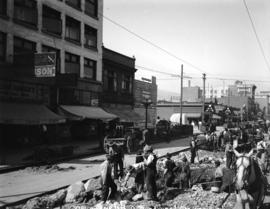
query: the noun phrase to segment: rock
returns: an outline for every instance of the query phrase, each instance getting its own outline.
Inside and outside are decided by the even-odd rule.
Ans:
[[[98,190],[94,191],[94,192],[93,196],[96,201],[101,200],[102,196],[102,191],[101,190]]]
[[[101,189],[100,180],[101,179],[89,179],[84,185],[84,186],[86,192],[94,191],[100,189]]]
[[[66,196],[65,201],[67,203],[77,202],[81,202],[82,200],[86,195],[84,184],[81,182],[76,182],[76,183],[71,185],[68,187]]]
[[[50,205],[53,207],[61,206],[63,203],[65,199],[67,192],[67,190],[65,189],[61,189],[63,190],[60,190],[54,194],[50,195],[49,198]]]
[[[141,194],[135,194],[137,195],[133,196],[132,200],[135,201],[143,200],[143,195]]]
[[[48,198],[46,197],[47,198],[43,197],[35,197],[37,198],[33,198],[27,201],[27,202],[23,207],[23,209],[42,209],[47,208]]]

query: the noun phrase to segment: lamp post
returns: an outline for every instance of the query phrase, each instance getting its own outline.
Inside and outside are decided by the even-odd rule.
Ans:
[[[148,114],[148,108],[152,103],[152,101],[150,99],[146,98],[144,102],[141,103],[144,105],[145,109],[145,129],[147,129]]]
[[[212,122],[212,115],[214,111],[211,104],[210,103],[206,111],[209,113],[209,121]]]

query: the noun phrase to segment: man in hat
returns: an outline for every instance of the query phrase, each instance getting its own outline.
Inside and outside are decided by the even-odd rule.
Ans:
[[[194,158],[195,160],[197,149],[196,140],[196,136],[195,134],[192,138],[191,143],[190,141],[190,146],[191,158],[190,162],[193,163],[194,163]]]
[[[119,146],[115,143],[113,143],[111,147],[110,145],[109,152],[109,154],[112,158],[113,159],[114,173],[114,178],[117,179],[118,179],[119,175],[121,176],[119,177],[123,177],[123,161],[124,155],[123,151],[120,146]],[[119,167],[120,172],[118,172],[118,165]]]
[[[148,145],[147,144],[144,148],[144,156],[145,174],[145,181],[147,193],[147,199],[150,200],[155,200],[157,199],[157,195],[156,178],[157,171],[156,168],[157,158],[153,151],[152,147]]]
[[[175,166],[175,164],[173,160],[171,158],[171,154],[169,153],[166,154],[165,168],[164,172],[165,184],[167,187],[171,187],[174,181],[175,177],[173,170]]]
[[[176,183],[179,183],[179,188],[181,189],[185,189],[190,187],[190,176],[191,178],[190,166],[185,154],[184,153],[180,153],[180,161],[174,169],[174,171],[176,174],[176,179],[177,177]]]
[[[102,195],[102,202],[103,200],[104,204],[109,197],[109,190],[111,187],[111,195],[113,195],[116,193],[117,189],[117,187],[113,180],[112,175],[111,177],[112,172],[112,168],[111,165],[112,161],[112,157],[110,155],[106,155],[106,160],[102,163],[100,167],[101,167],[101,177]]]

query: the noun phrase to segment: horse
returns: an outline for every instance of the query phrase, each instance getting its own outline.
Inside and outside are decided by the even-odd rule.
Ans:
[[[253,148],[249,153],[245,153],[241,154],[235,149],[234,151],[236,158],[236,177],[235,181],[236,197],[236,202],[235,209],[256,209],[262,206],[266,190],[265,180],[261,170],[259,167],[257,162],[251,157],[253,153]]]

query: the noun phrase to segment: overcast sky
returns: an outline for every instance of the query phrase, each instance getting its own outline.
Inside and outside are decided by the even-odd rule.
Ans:
[[[184,73],[193,77],[190,82],[194,85],[202,85],[201,73],[205,72],[207,77],[230,78],[252,80],[256,80],[256,82],[245,82],[256,84],[260,90],[270,90],[270,82],[257,82],[260,81],[270,81],[270,69],[268,69],[255,37],[249,18],[244,5],[243,0],[104,0],[104,16],[123,26],[147,40],[168,51],[177,58],[171,56],[147,43],[104,18],[103,25],[103,40],[104,46],[128,56],[136,56],[136,65],[169,73],[180,74],[181,64],[184,64]],[[254,22],[256,29],[264,50],[268,63],[270,63],[270,0],[246,0],[247,5]],[[178,92],[180,84],[178,79],[169,75],[159,74],[143,70],[137,66],[136,78],[156,76],[158,80],[158,86],[160,89]],[[207,85],[215,87],[223,85],[223,81],[215,79],[207,79]],[[234,82],[226,80],[225,86]],[[190,62],[193,66],[189,65],[180,59]],[[187,78],[183,84],[187,85]]]

